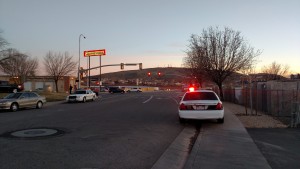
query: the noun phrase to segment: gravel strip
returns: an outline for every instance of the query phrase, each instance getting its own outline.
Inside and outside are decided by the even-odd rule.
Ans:
[[[247,115],[246,116],[246,111],[244,106],[239,105],[227,102],[224,102],[223,104],[225,108],[226,109],[230,110],[233,114],[235,114],[246,128],[285,128],[289,127],[273,117],[268,115],[266,115],[262,112],[258,111],[256,116],[256,112],[254,110],[253,113],[255,115],[249,115],[251,113],[251,109],[247,109],[248,115]]]

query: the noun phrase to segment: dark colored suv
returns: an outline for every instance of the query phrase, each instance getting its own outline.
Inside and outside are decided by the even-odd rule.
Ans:
[[[109,93],[122,93],[122,94],[126,92],[122,89],[118,87],[109,87]]]
[[[7,81],[4,81],[0,80],[0,92],[6,93],[17,92],[21,91],[22,90],[22,86],[20,85],[15,84],[11,84]]]

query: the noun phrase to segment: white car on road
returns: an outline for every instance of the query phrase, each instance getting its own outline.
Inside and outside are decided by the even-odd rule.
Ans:
[[[131,88],[126,91],[128,92],[142,92],[142,89],[140,88],[138,88],[134,87],[136,88]]]
[[[196,90],[194,91],[189,91],[185,93],[181,100],[179,104],[179,108],[178,109],[180,122],[184,122],[186,118],[187,119],[215,119],[220,123],[224,123],[224,109],[221,101],[215,92],[214,92],[210,90]]]
[[[96,93],[95,93],[89,89],[83,90],[85,89],[80,89],[82,90],[76,90],[72,95],[71,93],[68,97],[67,95],[66,101],[69,102],[83,102],[83,103],[89,100],[93,101],[97,98]]]

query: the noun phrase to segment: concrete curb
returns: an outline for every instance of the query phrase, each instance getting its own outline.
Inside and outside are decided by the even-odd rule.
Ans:
[[[188,158],[188,159],[185,164],[184,167],[181,168],[192,169],[193,167],[194,162],[195,164],[196,157],[198,153],[199,150],[200,152],[200,144],[203,133],[203,129],[201,127],[200,132],[197,138],[195,143],[194,144],[193,148]]]
[[[173,142],[153,166],[151,169],[168,169],[166,168],[175,169],[182,169],[188,157],[190,149],[189,145],[191,144],[191,139],[195,134],[197,132],[195,128],[190,126],[186,126],[183,130],[176,138]]]
[[[200,133],[193,148],[192,152],[189,157],[184,167],[186,169],[199,169],[197,168],[206,169],[256,169],[258,168],[271,169],[271,168],[267,161],[258,148],[251,137],[249,135],[247,131],[237,117],[231,113],[231,111],[225,107],[225,120],[224,124],[218,124],[211,121],[203,122]]]

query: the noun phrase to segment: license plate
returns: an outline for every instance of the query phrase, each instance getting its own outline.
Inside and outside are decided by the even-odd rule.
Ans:
[[[196,110],[205,110],[205,106],[194,106],[192,107]]]

